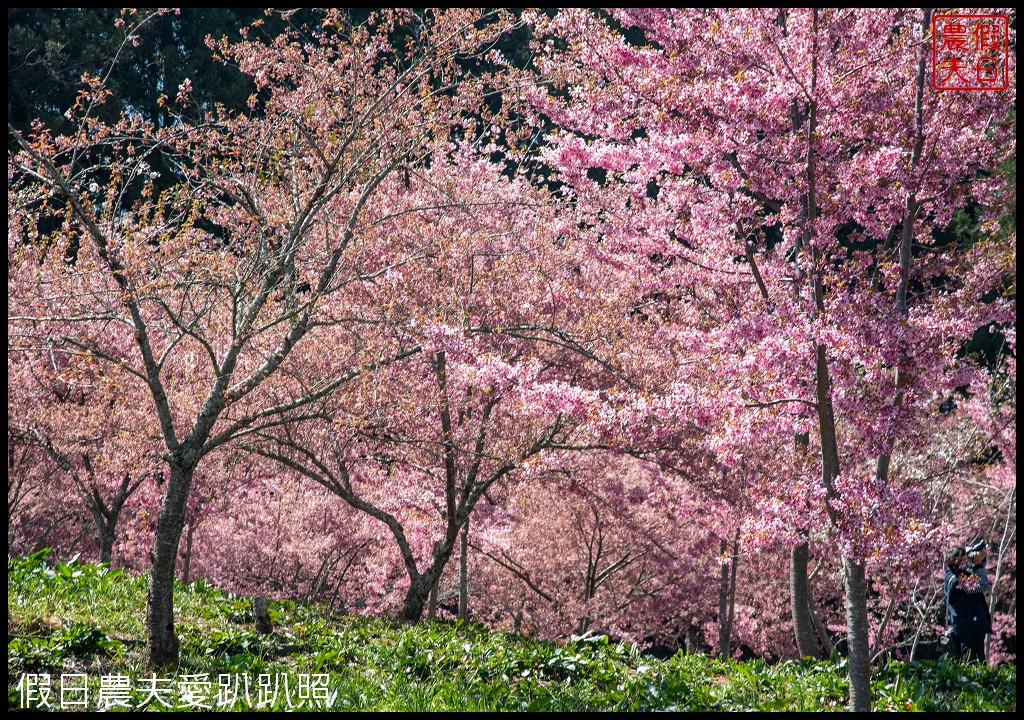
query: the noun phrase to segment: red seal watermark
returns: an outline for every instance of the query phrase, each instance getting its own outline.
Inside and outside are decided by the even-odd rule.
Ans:
[[[1009,23],[1007,15],[946,14],[934,16],[931,23],[932,41],[932,85],[935,90],[1004,90],[1008,88],[1008,72],[1009,50],[1008,35]]]

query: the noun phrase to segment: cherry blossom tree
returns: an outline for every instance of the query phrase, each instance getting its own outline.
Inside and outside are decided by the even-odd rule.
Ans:
[[[719,569],[718,540],[686,512],[690,504],[678,494],[684,488],[650,464],[625,456],[603,453],[577,456],[545,483],[517,483],[484,502],[473,543],[474,603],[488,622],[558,640],[586,632],[605,633],[628,641],[671,643],[692,624],[712,620]]]
[[[13,354],[15,373],[9,379],[9,432],[16,447],[37,449],[35,463],[39,463],[48,479],[44,492],[52,498],[72,494],[93,518],[98,541],[98,560],[105,563],[111,563],[120,519],[126,504],[145,482],[153,482],[160,469],[158,453],[154,451],[156,428],[146,428],[146,418],[137,398],[125,397],[118,387],[101,376],[79,373],[67,362],[58,363],[58,356],[50,355],[51,367],[36,367],[24,356]]]
[[[955,354],[979,326],[1012,323],[1012,301],[981,299],[1005,279],[992,263],[970,265],[954,248],[937,243],[932,230],[949,224],[953,211],[971,201],[992,209],[1003,181],[990,173],[1013,148],[1012,127],[1007,121],[1015,92],[935,93],[927,83],[930,11],[769,10],[685,11],[651,9],[613,12],[607,19],[579,9],[535,20],[542,33],[540,65],[551,85],[536,94],[535,105],[554,127],[545,155],[580,208],[591,208],[598,250],[647,274],[667,303],[702,306],[713,332],[687,336],[683,356],[714,364],[716,377],[734,377],[733,390],[718,397],[718,406],[735,420],[723,441],[770,417],[790,437],[809,434],[821,464],[816,487],[800,479],[844,561],[852,710],[870,708],[866,572],[887,557],[895,536],[903,554],[929,547],[913,541],[931,523],[912,491],[893,474],[894,458],[919,444],[937,407],[970,373]],[[742,450],[726,441],[721,459],[734,464]],[[618,26],[643,35],[646,44],[631,43]]]
[[[173,618],[174,572],[192,481],[210,453],[239,437],[302,418],[304,410],[355,379],[423,350],[400,333],[380,335],[361,343],[358,330],[387,321],[387,310],[351,294],[367,275],[416,261],[416,257],[379,257],[368,269],[351,260],[371,229],[395,214],[414,210],[400,200],[411,173],[423,165],[449,163],[444,147],[465,121],[480,117],[486,77],[466,77],[460,66],[502,32],[507,22],[495,14],[456,10],[436,13],[384,12],[355,27],[340,10],[323,13],[321,28],[262,42],[210,42],[219,54],[253,77],[258,90],[246,116],[217,111],[189,119],[190,81],[178,88],[181,121],[160,129],[131,114],[112,126],[96,119],[95,110],[107,96],[101,79],[90,77],[71,116],[79,131],[56,138],[40,125],[27,135],[8,128],[17,151],[9,155],[9,264],[11,279],[33,311],[9,320],[9,330],[33,340],[28,344],[100,362],[147,391],[153,419],[159,424],[168,476],[156,527],[146,626],[150,663],[163,666],[178,657]],[[154,171],[156,157],[178,172],[165,189]],[[327,357],[323,343],[333,346],[343,327],[355,341]],[[401,46],[392,43],[402,29]]]
[[[231,491],[209,501],[202,522],[195,523],[190,580],[200,578],[239,593],[301,599],[331,605],[343,610],[382,611],[372,592],[388,563],[381,551],[380,533],[326,490],[268,463],[266,467],[272,474],[238,483]],[[243,457],[252,473],[265,468],[253,467],[252,457]]]
[[[476,507],[495,486],[508,481],[540,480],[554,470],[601,403],[600,391],[618,377],[614,365],[618,343],[603,343],[614,308],[596,300],[603,275],[588,274],[571,242],[558,240],[562,226],[549,197],[524,179],[509,180],[495,162],[464,162],[459,177],[444,177],[432,168],[412,178],[408,192],[425,206],[441,190],[456,210],[397,217],[380,231],[398,243],[392,255],[419,254],[423,261],[382,273],[367,282],[365,292],[389,310],[387,332],[401,332],[423,352],[350,384],[350,389],[323,403],[320,417],[265,431],[244,446],[316,481],[356,509],[387,525],[401,554],[409,584],[398,616],[418,620]]]
[[[45,452],[37,443],[25,441],[21,432],[9,428],[8,451],[8,544],[12,554],[31,554],[49,547],[55,557],[96,554],[98,537],[83,510],[80,499],[68,485],[55,482],[55,474]],[[56,479],[65,480],[65,475],[56,473]]]

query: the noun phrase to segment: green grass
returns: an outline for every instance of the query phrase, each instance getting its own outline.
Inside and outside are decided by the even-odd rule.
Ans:
[[[155,673],[170,689],[158,697],[181,710],[192,699],[213,709],[242,710],[260,705],[267,710],[304,709],[443,711],[494,710],[843,710],[848,697],[844,661],[724,662],[698,655],[679,655],[665,662],[642,656],[635,647],[596,636],[562,645],[491,631],[478,625],[439,622],[399,625],[385,619],[336,615],[328,610],[291,601],[270,601],[275,633],[263,637],[253,630],[249,601],[199,581],[176,589],[177,631],[182,640],[180,665],[176,672]],[[9,709],[20,709],[28,678],[37,692],[45,694],[48,673],[51,703],[59,705],[63,675],[72,701],[83,697],[71,689],[84,682],[88,687],[87,706],[95,709],[101,694],[134,706],[142,705],[155,675],[144,666],[143,651],[146,580],[118,570],[76,562],[49,564],[45,552],[8,561],[9,644],[8,649]],[[1016,666],[989,669],[946,662],[890,663],[873,675],[873,699],[878,710],[967,711],[1016,709]],[[151,710],[167,709],[151,698],[146,705]],[[113,686],[117,675],[128,685],[122,691]],[[237,696],[229,693],[237,681]]]

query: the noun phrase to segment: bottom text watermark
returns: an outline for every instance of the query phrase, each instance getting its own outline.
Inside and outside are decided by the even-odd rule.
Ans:
[[[191,709],[258,709],[262,708],[324,710],[332,708],[336,694],[330,693],[327,674],[304,674],[266,673],[254,675],[239,673],[210,674],[202,673],[165,678],[155,676],[102,675],[90,684],[88,674],[23,674],[19,680],[19,709],[56,710],[106,710],[120,707],[138,709],[150,707],[182,710]]]

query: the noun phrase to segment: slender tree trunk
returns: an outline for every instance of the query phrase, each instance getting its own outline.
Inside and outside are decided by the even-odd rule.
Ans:
[[[863,564],[852,558],[844,558],[848,639],[849,707],[851,711],[870,711],[871,707],[866,589]],[[814,316],[818,317],[825,310],[824,296],[825,290],[822,276],[820,252],[812,242],[817,213],[816,190],[816,154],[814,145],[817,134],[817,115],[818,105],[816,96],[818,37],[818,8],[812,10],[812,49],[810,98],[807,109],[806,179],[807,183],[807,199],[803,237],[811,252],[812,262],[814,301]],[[839,525],[837,512],[828,502],[836,497],[834,482],[840,473],[839,452],[826,346],[815,342],[816,401],[821,451],[822,484],[826,492],[826,509],[834,526]]]
[[[850,686],[850,710],[855,711],[869,711],[871,707],[870,680],[869,627],[867,615],[866,581],[863,563],[852,558],[843,558],[845,575]],[[907,199],[903,216],[899,255],[900,276],[896,298],[896,310],[903,318],[908,316],[907,299],[912,255],[913,225],[921,207],[912,193]],[[923,43],[918,52],[915,105],[915,143],[910,160],[911,168],[916,168],[924,146],[922,107],[926,69],[926,51]],[[887,482],[891,458],[892,442],[891,437],[884,452],[879,456],[876,469],[876,478],[882,483]],[[896,375],[897,396],[894,403],[897,407],[902,404],[903,390],[909,372],[902,352]],[[925,7],[921,23],[922,32],[926,33],[930,24],[931,10]],[[833,478],[838,475],[838,460],[836,460]]]
[[[866,581],[863,563],[853,558],[843,557],[845,584],[847,624],[848,660],[850,710],[856,712],[866,712],[871,710],[870,667],[868,636],[869,627],[867,614]],[[833,480],[839,475],[839,459],[834,412],[831,397],[831,388],[825,347],[819,344],[816,349],[817,398],[822,460],[822,480],[828,500],[836,496]],[[833,525],[837,524],[836,511],[829,506],[829,512]]]
[[[460,575],[458,609],[458,619],[464,621],[468,620],[468,544],[469,520],[467,520],[463,527],[461,536],[460,557]]]
[[[110,565],[112,561],[112,551],[115,540],[115,533],[112,527],[100,526],[100,562]]]
[[[410,580],[410,585],[398,616],[400,620],[411,622],[419,621],[432,590],[438,581],[451,553],[458,535],[457,501],[456,490],[458,472],[456,463],[450,410],[447,389],[446,355],[443,351],[434,354],[432,362],[438,385],[438,411],[444,438],[444,453],[446,504],[444,515],[447,523],[445,539],[435,546],[426,572],[420,574],[411,555],[406,558],[406,565]]]
[[[157,526],[147,606],[147,627],[149,664],[154,667],[163,667],[177,664],[179,643],[175,634],[174,621],[173,595],[177,554],[184,523],[186,501],[195,466],[183,467],[172,465],[167,492],[162,505]]]
[[[813,591],[813,587],[809,584],[809,592],[808,596],[809,606],[809,613],[820,644],[827,656],[832,656],[835,652],[835,648],[829,636],[826,628],[818,613]]]
[[[252,598],[252,610],[255,628],[257,632],[264,635],[269,634],[273,631],[273,624],[269,612],[268,602],[266,596],[259,595]]]
[[[719,653],[722,660],[727,660],[731,654],[731,640],[734,617],[738,557],[739,535],[738,530],[732,547],[731,562],[727,565],[723,564],[721,568],[719,606]],[[729,551],[729,546],[727,540],[721,540],[721,555],[725,556]]]
[[[440,580],[440,575],[432,586],[429,593],[428,598],[427,613],[428,619],[436,619],[438,596],[438,591]],[[433,548],[432,553],[435,554],[438,552],[440,546],[440,542],[435,542]]]
[[[790,563],[790,577],[791,609],[796,645],[800,657],[821,657],[811,613],[811,605],[814,601],[812,596],[808,574],[808,562],[809,550],[808,545],[805,541],[791,550]],[[806,537],[806,533],[800,533]]]
[[[1005,553],[1008,549],[1011,542],[1015,543],[1015,534],[1014,522],[1016,505],[1015,504],[1015,485],[1009,491],[1006,517],[1004,523],[1003,531],[999,544],[994,577],[989,602],[990,615],[995,613],[999,596],[1000,580],[1004,572]],[[990,657],[993,634],[987,634],[985,638],[985,646],[986,658]]]
[[[737,585],[737,575],[739,556],[739,530],[737,530],[733,545],[732,561],[730,571],[730,582],[728,604],[728,615],[725,639],[726,641],[726,647],[731,657],[731,639],[734,620],[736,589]]]
[[[186,535],[186,546],[183,558],[182,580],[183,584],[190,584],[190,573],[191,559],[195,526],[195,522],[189,522],[188,529]]]
[[[876,632],[874,645],[870,647],[869,656],[872,662],[876,659],[883,650],[883,638],[896,606],[896,598],[891,598],[888,604],[882,620]]]
[[[438,596],[438,583],[435,583],[431,589],[428,597],[427,616],[431,620],[436,619],[437,604]]]
[[[85,503],[89,508],[93,517],[100,543],[99,554],[99,563],[111,563],[113,545],[115,540],[114,523],[108,521],[106,509],[98,495],[94,497],[86,496]]]
[[[845,582],[847,625],[848,658],[850,710],[856,712],[867,712],[871,710],[870,669],[869,646],[868,641],[869,631],[867,611],[866,584],[864,564],[851,558],[843,558]]]
[[[808,533],[806,528],[800,528],[798,532],[803,541],[791,550],[789,575],[791,610],[796,645],[799,657],[820,657],[812,616],[813,598],[808,572],[809,547],[807,539]],[[802,461],[809,448],[809,436],[806,432],[794,435],[794,446],[797,463]]]
[[[728,587],[729,569],[727,565],[722,564],[720,570],[719,609],[718,608],[719,628],[719,655],[724,660],[728,659],[729,655],[729,648],[728,650],[729,639],[727,623],[728,593]],[[722,539],[720,543],[720,557],[727,553],[728,546],[726,540]]]

